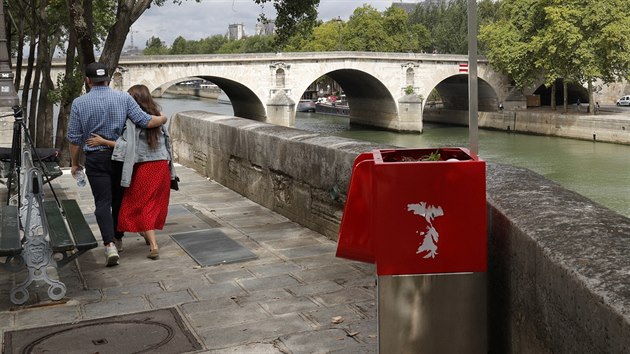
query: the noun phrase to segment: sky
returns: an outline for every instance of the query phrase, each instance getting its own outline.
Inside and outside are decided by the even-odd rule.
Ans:
[[[246,35],[253,35],[258,17],[261,12],[269,18],[275,17],[275,11],[271,3],[265,4],[263,8],[252,0],[201,0],[200,4],[192,0],[187,0],[178,6],[167,0],[167,4],[161,7],[151,6],[132,27],[132,31],[126,41],[125,47],[131,46],[131,38],[133,34],[133,45],[143,50],[147,40],[153,36],[161,39],[167,46],[171,46],[175,38],[181,36],[187,40],[197,40],[219,34],[223,35],[227,33],[229,24],[242,23]],[[367,3],[379,11],[384,11],[394,2],[400,2],[400,0],[321,0],[318,9],[320,19],[326,21],[340,16],[344,21],[348,19],[355,9]],[[409,3],[420,2],[419,0],[404,0]]]

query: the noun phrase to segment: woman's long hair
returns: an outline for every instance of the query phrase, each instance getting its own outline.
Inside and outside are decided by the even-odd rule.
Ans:
[[[152,115],[157,116],[161,116],[160,107],[153,99],[146,85],[135,85],[129,88],[128,92],[145,112]],[[151,149],[156,149],[158,145],[158,138],[161,132],[161,127],[159,127],[145,129],[148,144]]]

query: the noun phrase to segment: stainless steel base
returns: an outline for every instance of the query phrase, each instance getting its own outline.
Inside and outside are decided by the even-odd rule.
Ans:
[[[378,304],[378,352],[384,354],[395,353],[487,353],[487,316],[486,273],[457,273],[451,274],[394,276],[379,276],[377,288]]]

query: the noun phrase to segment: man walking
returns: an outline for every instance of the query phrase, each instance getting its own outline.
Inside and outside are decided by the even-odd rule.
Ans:
[[[580,112],[581,103],[579,97],[576,102],[576,108],[577,112]]]
[[[122,169],[122,162],[111,161],[112,149],[104,146],[90,147],[84,142],[95,133],[109,140],[117,140],[124,128],[127,117],[131,119],[135,124],[143,128],[150,128],[160,126],[166,122],[167,118],[163,116],[152,116],[144,112],[128,93],[114,90],[108,86],[110,79],[107,68],[103,63],[90,63],[86,69],[86,82],[90,88],[89,92],[75,99],[72,104],[67,138],[69,142],[71,162],[71,172],[74,178],[82,168],[79,160],[81,151],[85,152],[85,162],[86,172],[95,202],[95,216],[105,246],[106,266],[117,265],[119,259],[118,250],[122,251],[122,241],[123,233],[116,231],[119,211],[122,198],[123,189],[120,185]]]

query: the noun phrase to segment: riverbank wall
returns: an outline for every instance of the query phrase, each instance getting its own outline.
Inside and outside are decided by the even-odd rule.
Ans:
[[[528,170],[507,165],[487,164],[487,178],[489,351],[498,353],[511,352],[563,353],[586,352],[630,352],[630,242],[630,219],[620,215]],[[178,113],[173,117],[170,129],[177,161],[258,203],[331,238],[336,239],[354,159],[359,153],[386,146],[319,134],[238,118],[195,111]]]
[[[499,112],[479,112],[478,124],[480,128],[508,131],[530,134],[553,136],[568,138],[624,144],[630,145],[630,112],[626,114],[600,114],[596,115],[571,113],[565,114],[537,111],[515,110]],[[434,110],[426,110],[423,114],[423,121],[432,122],[468,126],[468,111],[436,109]]]
[[[221,91],[220,87],[213,88],[185,87],[174,85],[167,89],[164,93],[173,94],[173,95],[190,96],[205,98],[216,99],[220,95]]]

